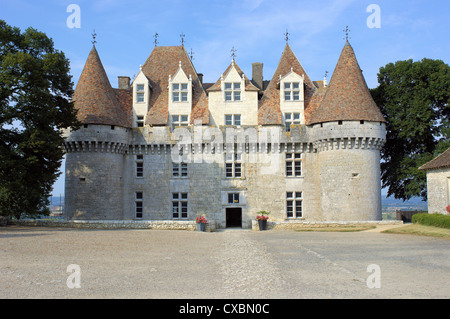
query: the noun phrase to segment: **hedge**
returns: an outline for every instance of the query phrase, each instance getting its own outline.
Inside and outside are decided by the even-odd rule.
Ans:
[[[423,225],[439,227],[443,228],[450,229],[450,215],[445,215],[437,213],[430,214],[426,213],[420,213],[412,216],[412,221],[413,223],[417,223]]]

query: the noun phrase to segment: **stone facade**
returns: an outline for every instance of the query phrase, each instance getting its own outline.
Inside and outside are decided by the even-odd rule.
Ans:
[[[330,88],[317,86],[317,93],[308,77],[287,46],[279,63],[286,71],[265,88],[261,78],[262,66],[258,64],[256,86],[245,76],[234,60],[215,84],[202,84],[190,63],[186,68],[185,51],[178,48],[162,50],[169,61],[154,62],[161,58],[154,52],[136,77],[128,89],[118,90],[131,102],[120,105],[130,117],[131,125],[122,126],[84,121],[84,126],[76,131],[67,130],[65,144],[66,154],[66,219],[70,221],[85,220],[135,222],[152,225],[171,222],[178,226],[191,227],[197,216],[204,215],[211,229],[235,226],[252,229],[258,211],[270,211],[270,221],[276,223],[290,222],[381,221],[380,149],[385,139],[385,123],[379,116],[317,122],[309,120],[320,107],[320,100]],[[161,84],[154,69],[145,75],[146,65],[160,65],[162,70],[170,69],[173,74],[160,74],[165,83]],[[188,123],[178,122],[174,125],[185,114]],[[282,63],[291,63],[295,67],[287,68]],[[183,55],[178,59],[167,52]],[[271,113],[280,114],[281,118],[271,117]],[[358,106],[358,114],[362,113],[363,106]],[[308,84],[308,92],[302,90]]]

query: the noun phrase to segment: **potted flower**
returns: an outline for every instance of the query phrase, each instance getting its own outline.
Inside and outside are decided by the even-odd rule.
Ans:
[[[256,219],[258,222],[260,231],[265,230],[266,230],[267,225],[267,221],[269,218],[267,215],[271,214],[269,213],[271,212],[261,211],[257,213]]]
[[[205,231],[205,226],[207,222],[206,218],[203,216],[199,216],[201,217],[196,217],[196,223],[198,232],[199,231]]]

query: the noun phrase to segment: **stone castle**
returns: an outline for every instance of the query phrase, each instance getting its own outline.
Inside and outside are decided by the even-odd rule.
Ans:
[[[205,216],[214,228],[237,227],[250,228],[259,211],[269,211],[271,221],[285,222],[332,221],[381,221],[380,150],[385,140],[385,120],[371,96],[352,47],[347,40],[344,46],[330,81],[312,81],[287,43],[271,81],[263,80],[263,63],[252,63],[252,80],[240,68],[234,58],[215,83],[203,83],[203,75],[197,72],[184,46],[155,47],[135,78],[119,76],[117,89],[112,88],[94,44],[77,84],[73,99],[82,126],[79,130],[65,132],[66,165],[65,190],[65,215],[68,220],[194,221],[197,216]]]

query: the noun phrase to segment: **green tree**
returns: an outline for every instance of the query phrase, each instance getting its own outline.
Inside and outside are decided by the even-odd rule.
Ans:
[[[424,58],[420,61],[413,62],[412,60],[398,61],[380,68],[378,75],[378,87],[370,90],[375,101],[380,108],[387,122],[387,141],[381,152],[381,172],[382,186],[388,188],[387,195],[406,200],[412,197],[419,196],[426,200],[426,172],[417,169],[422,165],[450,147],[450,129],[449,122],[450,108],[449,104],[450,96],[450,67],[442,61]]]
[[[63,140],[61,130],[70,127],[78,128],[80,125],[76,117],[76,112],[70,99],[73,93],[73,84],[69,71],[69,62],[63,53],[55,49],[53,41],[43,33],[29,27],[23,34],[19,28],[7,25],[5,21],[0,20],[0,215],[19,218],[23,213],[32,215],[49,212],[46,208],[53,185],[60,173],[59,169],[64,153],[62,145]]]

